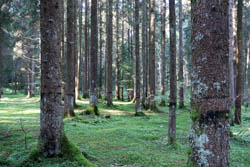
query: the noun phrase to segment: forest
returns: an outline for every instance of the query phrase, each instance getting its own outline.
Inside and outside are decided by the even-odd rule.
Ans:
[[[250,4],[250,0],[104,0],[0,0],[0,167],[231,167],[250,167]]]

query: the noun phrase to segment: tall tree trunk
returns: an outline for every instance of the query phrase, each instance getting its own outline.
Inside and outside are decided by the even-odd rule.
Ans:
[[[137,116],[141,116],[145,114],[142,113],[141,107],[140,92],[140,40],[139,35],[140,31],[139,14],[139,0],[135,0],[135,48],[136,66],[136,84],[136,111],[135,115]]]
[[[78,56],[78,39],[77,34],[78,36],[77,27],[77,15],[78,7],[79,3],[78,5],[78,0],[73,0],[74,4],[74,12],[73,16],[74,20],[74,28],[73,32],[74,36],[73,39],[74,37],[74,46],[73,44],[74,48],[73,52],[74,54],[74,106],[76,105],[77,93],[79,85],[78,70],[78,63],[81,63],[77,60],[80,60]]]
[[[119,100],[120,100],[120,57],[119,46],[120,48],[119,39],[119,35],[120,31],[119,24],[119,20],[120,16],[119,11],[119,0],[116,0],[116,89],[115,87],[116,91],[116,99]]]
[[[234,0],[229,0],[229,68],[229,79],[230,99],[231,103],[230,112],[230,122],[232,123],[233,120],[232,109],[235,105],[235,88],[234,71],[234,37],[233,33],[234,29],[233,26],[234,11],[233,13]]]
[[[82,53],[82,15],[83,11],[82,13],[83,7],[83,0],[81,0],[80,3],[79,21],[79,53],[77,63],[77,74],[76,79],[77,77],[76,82],[76,99],[79,100],[80,98],[80,77],[81,69],[80,71],[81,67]]]
[[[112,53],[113,39],[112,41],[113,36],[113,32],[112,23],[113,25],[112,17],[113,19],[112,8],[113,0],[107,0],[107,7],[108,5],[107,12],[107,16],[106,35],[107,39],[106,40],[106,58],[107,56],[106,64],[107,62],[106,71],[106,87],[107,105],[109,106],[113,105],[112,100],[112,65],[112,60],[113,58]]]
[[[247,73],[248,69],[248,52],[249,46],[248,44],[249,40],[248,23],[248,18],[246,15],[244,18],[244,24],[243,22],[244,26],[243,28],[244,30],[244,37],[243,41],[244,45],[244,69],[243,74],[244,72],[243,87],[243,92],[242,90],[243,98],[243,103],[246,108],[248,105],[248,91],[247,86],[248,88],[248,83],[247,79],[248,79]]]
[[[61,4],[60,2],[61,8],[61,66],[62,82],[62,98],[64,101],[65,85],[65,49],[64,51],[65,47],[65,41],[64,43],[65,34],[64,19],[64,0]]]
[[[67,76],[65,87],[66,88],[65,93],[64,112],[65,116],[75,116],[74,109],[74,93],[75,85],[74,83],[75,79],[74,75],[75,65],[74,43],[74,1],[76,0],[67,0],[67,60],[66,65],[67,63],[66,78]]]
[[[169,4],[170,26],[170,101],[169,105],[170,109],[169,110],[170,114],[169,112],[168,134],[168,138],[171,145],[172,144],[175,142],[176,138],[176,95],[177,91],[176,72],[176,22],[175,5],[175,1],[173,0],[169,0]]]
[[[98,59],[98,29],[97,10],[97,0],[92,0],[91,3],[91,57],[90,70],[91,74],[90,76],[91,80],[90,89],[90,105],[93,106],[97,107],[97,73],[98,67],[97,69]]]
[[[230,130],[229,119],[229,109],[230,105],[229,88],[229,41],[229,27],[228,1],[209,0],[211,1],[191,1],[192,33],[191,37],[192,41],[192,76],[191,109],[191,116],[190,145],[191,145],[189,157],[188,166],[229,167],[229,134]]]
[[[236,85],[236,94],[235,109],[236,107],[235,114],[235,123],[237,124],[241,124],[241,112],[242,94],[242,84],[243,66],[243,51],[242,30],[242,25],[243,5],[243,0],[238,0],[237,15],[237,53],[236,64],[237,68]]]
[[[99,98],[102,98],[102,86],[103,70],[103,64],[102,66],[103,62],[103,27],[102,27],[103,25],[102,20],[103,22],[102,17],[102,11],[103,5],[102,1],[99,1],[99,36],[100,34],[99,41],[99,50],[100,48],[99,53],[100,60],[99,67],[99,96],[98,94]]]
[[[88,20],[88,0],[85,0],[85,28],[84,32],[85,30],[84,36],[85,34],[85,39],[84,43],[85,47],[84,46],[85,52],[84,69],[84,73],[83,80],[84,78],[83,94],[83,98],[87,98],[89,97],[88,86],[89,81],[88,80],[88,75],[89,71],[88,64],[88,58],[89,60],[88,55],[88,23],[89,25]]]
[[[166,0],[163,0],[163,4],[161,10],[161,96],[162,94],[160,105],[162,106],[166,106],[164,97],[165,95],[165,84],[166,68],[166,52],[165,54],[166,46],[166,42],[165,44],[166,38],[166,7]]]
[[[182,0],[179,0],[179,71],[178,76],[180,88],[179,86],[179,107],[181,110],[184,106],[184,84],[183,67],[183,41],[182,37],[183,39],[182,26]]]
[[[146,62],[147,56],[146,52],[147,48],[146,42],[148,41],[146,39],[147,35],[146,37],[147,31],[146,23],[147,15],[147,11],[146,7],[147,9],[146,2],[147,4],[146,0],[142,0],[142,36],[141,34],[142,38],[142,49],[141,53],[142,59],[143,76],[142,91],[142,99],[143,107],[145,107],[146,101],[146,88],[147,90],[146,84],[147,86],[146,81],[147,81],[146,77],[147,79]]]
[[[61,101],[61,76],[60,63],[61,57],[60,50],[61,30],[60,25],[61,27],[60,19],[61,15],[60,6],[60,0],[41,0],[41,18],[40,22],[41,36],[41,102],[40,109],[41,107],[40,120],[40,127],[39,146],[44,155],[49,156],[53,156],[57,155],[61,152],[62,144],[62,138],[64,134],[63,117],[63,109]]]
[[[248,56],[247,54],[248,58],[248,64],[247,73],[247,77],[248,79],[247,78],[248,82],[248,92],[247,90],[248,94],[247,104],[248,102],[247,107],[249,105],[250,93],[250,39],[248,39],[248,45],[247,43],[248,47]]]
[[[150,0],[150,32],[149,37],[150,35],[149,44],[149,77],[149,97],[150,95],[149,103],[149,107],[151,111],[155,111],[157,110],[156,106],[155,97],[155,0]]]

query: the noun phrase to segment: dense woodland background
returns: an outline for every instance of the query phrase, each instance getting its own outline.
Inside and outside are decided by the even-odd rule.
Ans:
[[[246,0],[237,0],[200,2],[184,0],[159,0],[56,0],[52,2],[45,0],[1,0],[0,5],[0,120],[0,151],[0,165],[43,166],[70,166],[91,166],[95,163],[100,166],[179,166],[188,162],[188,166],[217,166],[229,166],[229,158],[233,166],[248,166],[250,153],[249,109],[250,83],[250,16],[250,2]],[[63,151],[69,152],[64,158],[70,161],[61,164],[60,156],[49,160],[45,157],[56,156]],[[39,151],[27,156],[29,149],[37,144],[41,150],[42,156]],[[21,140],[22,146],[9,146],[8,137],[12,142]],[[84,155],[80,158],[70,156],[80,153]],[[219,157],[216,161],[207,150]],[[163,155],[169,152],[170,157],[167,161]],[[188,145],[188,131],[190,119],[191,124]],[[39,102],[41,111],[39,133]],[[209,13],[214,17],[205,19]],[[232,125],[231,132],[226,125]],[[120,136],[124,136],[123,141],[119,141]],[[229,154],[229,142],[232,149]],[[74,150],[75,146],[71,141],[79,147]],[[143,117],[130,117],[134,115]],[[216,137],[215,141],[209,140]],[[36,124],[33,128],[30,124]]]

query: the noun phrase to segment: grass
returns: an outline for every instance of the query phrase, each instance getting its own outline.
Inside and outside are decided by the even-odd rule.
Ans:
[[[135,112],[135,104],[127,102],[122,102],[114,101],[115,107],[107,108],[104,102],[100,101],[98,108],[101,114],[101,117],[94,116],[78,115],[86,109],[89,101],[81,100],[76,103],[80,106],[76,109],[77,117],[72,119],[65,119],[65,131],[69,140],[80,148],[80,151],[93,163],[101,167],[116,167],[120,166],[127,167],[182,167],[186,166],[187,158],[189,123],[190,125],[189,107],[177,111],[177,135],[178,147],[174,148],[168,145],[167,137],[168,127],[168,107],[158,107],[164,113],[150,113],[145,111],[147,117],[137,117],[133,116]],[[6,95],[0,101],[0,167],[18,165],[29,156],[30,152],[37,146],[37,141],[39,133],[39,97],[28,99],[23,95]],[[231,167],[248,167],[250,163],[250,110],[246,111],[243,107],[242,118],[243,121],[241,126],[238,125],[231,128],[233,136],[230,140],[231,150]],[[56,158],[46,159],[42,157],[26,166],[43,167],[53,167],[80,166],[76,163],[62,158]],[[25,146],[24,134],[21,128],[20,120],[27,133],[27,150]]]

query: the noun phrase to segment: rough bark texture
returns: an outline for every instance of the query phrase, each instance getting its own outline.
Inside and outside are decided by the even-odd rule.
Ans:
[[[45,156],[51,156],[58,155],[60,152],[62,147],[61,143],[63,135],[63,107],[61,103],[61,76],[60,65],[61,61],[60,48],[61,33],[60,12],[60,0],[56,0],[52,1],[48,0],[41,0],[41,18],[40,22],[41,34],[41,101],[40,126],[39,147]]]
[[[103,11],[102,9],[103,5],[101,1],[99,3],[99,9],[100,7],[99,12],[99,36],[100,34],[99,41],[99,48],[100,46],[99,55],[100,59],[99,66],[99,96],[98,94],[99,98],[102,98],[102,86],[103,85],[102,81],[103,83],[102,79],[104,75],[103,74],[103,31],[102,24],[103,26],[102,20],[103,22],[102,17],[102,11]]]
[[[169,5],[170,25],[170,99],[169,108],[170,106],[169,113],[169,119],[168,136],[170,144],[172,144],[175,142],[176,134],[176,95],[177,91],[176,72],[176,22],[175,5],[175,1],[173,0],[169,0]]]
[[[164,106],[165,106],[165,88],[166,65],[166,34],[166,0],[163,0],[163,3],[161,11],[161,96],[162,94],[161,101],[161,105]]]
[[[65,44],[64,40],[65,36],[65,32],[63,31],[65,31],[64,22],[64,0],[61,4],[60,2],[61,8],[61,66],[62,82],[62,99],[64,100],[65,84],[65,52],[64,48]]]
[[[232,109],[235,105],[235,88],[234,71],[234,39],[233,30],[234,32],[233,26],[233,22],[234,14],[233,12],[234,0],[229,0],[229,68],[230,66],[229,71],[230,84],[229,84],[231,104],[230,111],[230,116],[231,122],[233,118],[232,113]]]
[[[112,11],[112,0],[107,0],[107,7],[108,5],[107,14],[106,18],[107,16],[106,34],[107,32],[106,38],[107,36],[106,43],[106,59],[107,57],[106,64],[107,62],[106,71],[106,91],[107,101],[107,105],[110,106],[113,104],[112,101],[112,66],[112,58],[113,60],[112,51],[113,41],[112,39],[113,35],[112,20],[113,16]]]
[[[192,30],[191,41],[192,39],[192,68],[191,107],[191,116],[190,145],[188,166],[221,167],[229,167],[229,116],[230,99],[229,94],[229,41],[229,31],[228,27],[229,23],[228,1],[221,1],[213,0],[207,1],[192,1],[191,6]]]
[[[66,79],[65,90],[64,109],[64,114],[68,116],[73,116],[75,115],[74,110],[74,96],[75,82],[74,72],[75,68],[74,67],[75,63],[74,58],[75,60],[74,49],[74,18],[74,1],[70,0],[67,0],[67,59],[66,66],[67,64],[66,73]]]
[[[184,84],[183,67],[183,41],[182,37],[183,39],[182,26],[182,0],[179,0],[179,71],[178,75],[179,85],[179,107],[181,110],[184,106]]]
[[[83,98],[87,98],[89,97],[88,86],[89,88],[88,84],[89,82],[88,79],[88,70],[89,72],[88,63],[88,52],[89,54],[88,49],[88,23],[89,25],[88,20],[88,0],[85,0],[85,28],[84,33],[85,37],[84,46],[85,52],[84,69],[84,73],[83,80],[84,78],[83,94]]]
[[[141,34],[142,38],[142,49],[141,53],[142,59],[142,70],[143,74],[142,91],[142,103],[145,104],[146,96],[147,96],[146,93],[146,88],[147,90],[146,85],[147,85],[146,83],[147,79],[145,78],[147,78],[146,65],[146,48],[147,50],[146,45],[146,40],[147,42],[146,38],[147,30],[146,23],[147,15],[146,10],[147,12],[146,7],[147,7],[146,4],[146,0],[142,0],[142,36]]]
[[[91,74],[90,76],[91,80],[90,89],[90,105],[98,106],[97,105],[97,76],[98,52],[98,36],[97,11],[97,0],[92,0],[91,3],[91,57],[90,70]]]
[[[139,0],[135,0],[135,32],[135,48],[136,66],[136,91],[136,115],[140,115],[142,112],[141,108],[140,91],[140,45],[139,30],[140,26],[139,19]]]
[[[77,72],[76,87],[76,99],[79,100],[80,98],[80,79],[81,69],[80,71],[81,67],[82,53],[82,17],[83,0],[81,0],[80,3],[79,21],[79,53],[77,63]]]
[[[236,91],[235,112],[235,123],[237,124],[241,124],[241,112],[242,94],[242,84],[243,66],[243,50],[242,31],[242,20],[243,10],[242,12],[243,4],[242,0],[238,0],[237,15],[237,53],[236,64],[237,68],[236,85]]]
[[[80,70],[80,58],[78,54],[78,30],[77,25],[78,27],[77,22],[78,18],[77,16],[79,3],[78,2],[80,1],[76,0],[72,0],[74,1],[74,78],[75,76],[74,83],[74,88],[75,86],[74,93],[74,105],[76,105],[76,99],[79,98],[80,80],[80,71],[78,71],[78,69]]]
[[[149,78],[149,109],[152,111],[156,111],[155,93],[155,0],[150,0],[150,25],[149,42]]]
[[[119,20],[120,16],[119,11],[119,0],[116,0],[116,88],[115,86],[116,94],[116,99],[120,100],[120,51],[119,46],[120,48],[119,39],[120,31]]]

